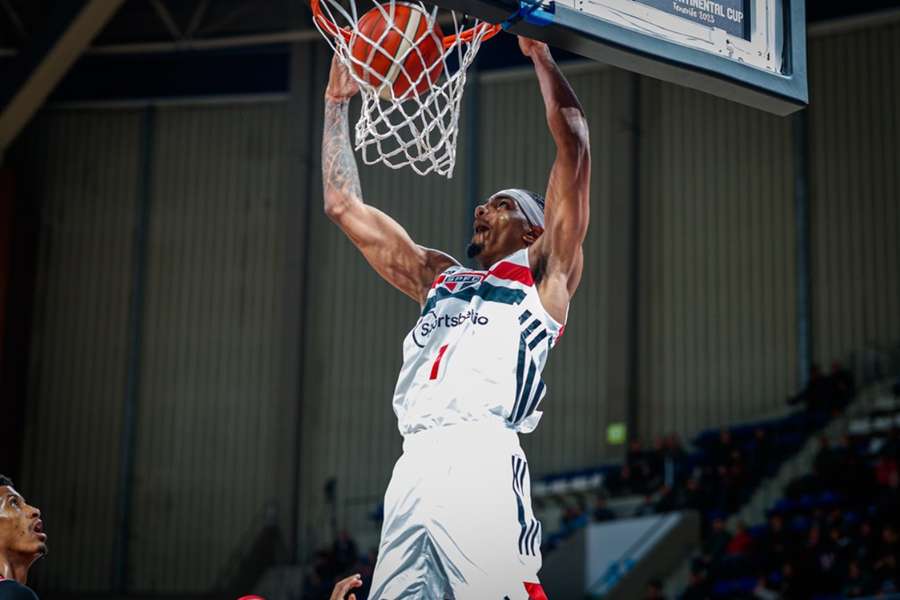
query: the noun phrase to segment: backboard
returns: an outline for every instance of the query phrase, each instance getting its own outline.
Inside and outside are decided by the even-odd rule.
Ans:
[[[437,0],[441,6],[463,12],[491,22],[506,22],[506,29],[602,62],[652,77],[693,88],[780,115],[787,115],[805,106],[808,101],[806,61],[805,5],[803,0]]]

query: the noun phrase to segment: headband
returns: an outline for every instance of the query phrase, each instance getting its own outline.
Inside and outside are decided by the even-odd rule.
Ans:
[[[498,197],[508,197],[514,200],[524,214],[530,225],[544,229],[544,199],[539,195],[523,189],[512,188],[499,191],[493,194],[489,199],[490,201]]]

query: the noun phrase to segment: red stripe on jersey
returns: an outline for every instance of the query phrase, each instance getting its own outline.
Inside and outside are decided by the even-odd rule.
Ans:
[[[442,274],[436,278],[431,287],[432,289],[436,287],[441,284],[444,280],[446,276]]]
[[[509,262],[501,262],[490,271],[489,275],[502,279],[517,281],[525,285],[531,286],[535,284],[529,267],[519,265]]]
[[[526,590],[528,594],[529,600],[548,600],[548,599],[540,583],[535,583],[523,582]]]
[[[430,375],[430,379],[433,380],[437,379],[437,376],[439,371],[440,363],[448,347],[448,343],[440,347],[438,354],[433,364]]]
[[[554,340],[554,346],[556,345],[562,336],[565,330],[566,326],[567,325],[562,325],[555,339]]]

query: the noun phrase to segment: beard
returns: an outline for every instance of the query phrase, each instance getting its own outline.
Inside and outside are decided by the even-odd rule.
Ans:
[[[483,246],[477,243],[473,242],[468,245],[466,252],[468,258],[473,258],[479,255],[483,250]]]

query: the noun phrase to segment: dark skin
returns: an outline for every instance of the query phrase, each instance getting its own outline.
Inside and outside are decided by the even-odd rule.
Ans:
[[[4,578],[14,580],[24,585],[26,584],[28,571],[35,561],[47,553],[47,536],[43,529],[40,510],[28,504],[22,496],[11,486],[0,486],[0,573]]]
[[[363,586],[362,581],[359,574],[355,574],[338,582],[332,592],[330,600],[356,600],[356,595],[350,590]]]
[[[590,155],[588,126],[581,107],[572,89],[556,65],[546,44],[520,37],[519,44],[523,54],[532,59],[545,106],[547,123],[557,149],[545,196],[545,226],[543,230],[529,223],[513,199],[497,198],[476,208],[472,242],[481,248],[476,258],[484,268],[525,247],[529,247],[529,260],[541,302],[551,317],[561,323],[565,321],[569,303],[579,284],[583,268],[582,244],[586,235],[589,219]],[[396,221],[381,211],[364,203],[355,160],[350,142],[347,109],[350,99],[359,90],[344,66],[334,58],[325,95],[326,101],[322,151],[325,212],[346,234],[376,271],[388,282],[422,305],[436,276],[457,262],[445,253],[418,245]]]

